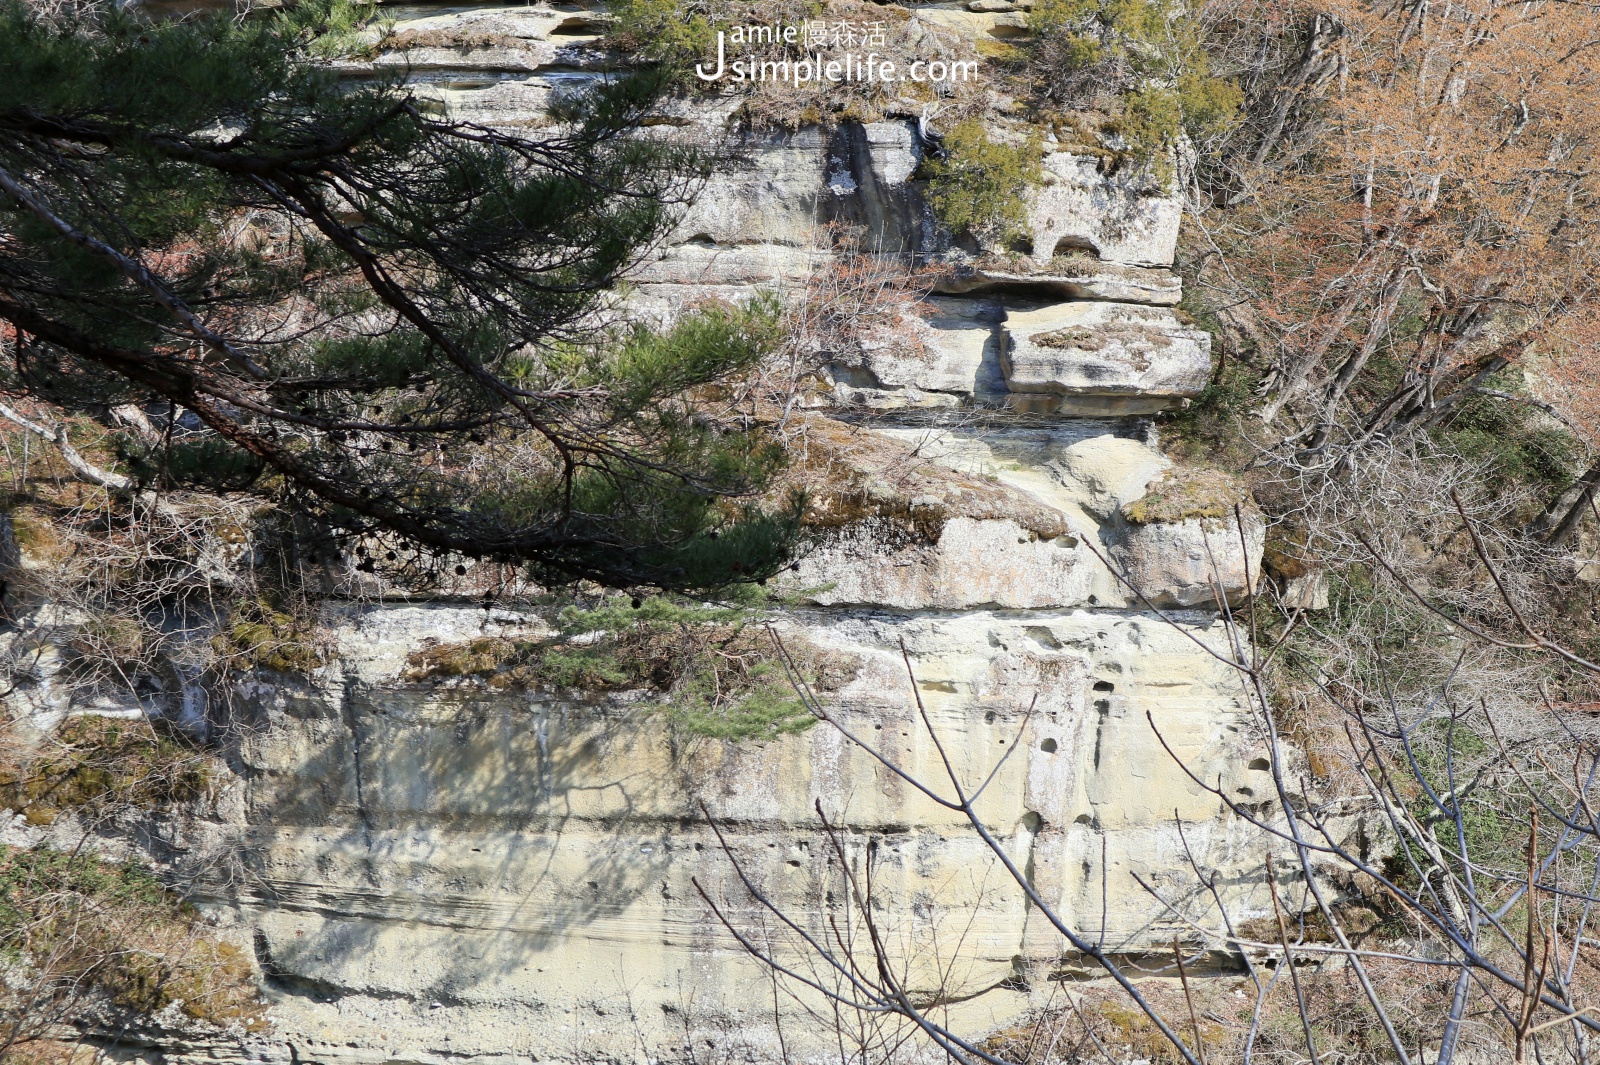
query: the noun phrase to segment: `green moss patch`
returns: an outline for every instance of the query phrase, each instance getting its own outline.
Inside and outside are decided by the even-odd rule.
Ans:
[[[238,605],[226,630],[212,639],[213,650],[234,668],[259,668],[287,673],[308,674],[327,663],[327,651],[316,643],[315,627],[307,621],[276,610],[263,599]]]
[[[411,655],[403,678],[416,683],[470,677],[490,687],[562,690],[596,693],[645,689],[658,694],[672,724],[692,735],[733,740],[766,740],[808,728],[816,721],[794,690],[774,643],[761,625],[754,606],[692,604],[662,596],[639,600],[616,596],[591,607],[572,606],[560,612],[558,636],[541,640],[488,638],[427,648]],[[822,691],[837,688],[854,676],[856,664],[846,656],[819,650],[801,639],[785,638],[785,645],[804,683]]]
[[[1221,470],[1189,467],[1172,469],[1150,484],[1145,495],[1124,508],[1123,514],[1130,522],[1140,525],[1178,522],[1193,519],[1221,520],[1233,518],[1235,506],[1254,506],[1247,488],[1234,478]]]
[[[48,519],[36,508],[29,506],[18,506],[11,509],[8,514],[14,539],[22,554],[31,561],[47,562],[63,557],[66,549],[60,536]]]
[[[86,716],[68,719],[46,742],[40,751],[24,763],[10,758],[0,763],[0,805],[22,813],[30,824],[50,824],[66,810],[97,814],[119,807],[155,809],[197,798],[205,792],[209,777],[206,756],[188,742],[148,721]]]

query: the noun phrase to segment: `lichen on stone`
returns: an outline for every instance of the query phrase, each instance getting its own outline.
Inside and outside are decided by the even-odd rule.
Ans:
[[[1072,533],[1064,515],[1027,494],[989,477],[967,474],[920,455],[916,444],[827,418],[815,417],[804,423],[804,447],[795,449],[800,459],[789,473],[791,482],[807,491],[806,526],[825,533],[870,522],[898,546],[938,543],[946,524],[957,516],[977,521],[1010,520],[1046,541]]]
[[[1220,469],[1198,467],[1174,467],[1148,485],[1145,495],[1123,507],[1123,516],[1135,525],[1171,523],[1194,519],[1217,521],[1233,518],[1235,506],[1254,507],[1248,488]]]
[[[1033,335],[1030,339],[1039,346],[1058,349],[1070,348],[1087,351],[1099,351],[1107,345],[1101,330],[1093,330],[1081,328],[1068,328]]]

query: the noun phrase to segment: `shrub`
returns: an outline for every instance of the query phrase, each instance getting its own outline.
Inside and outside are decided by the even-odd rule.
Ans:
[[[326,663],[326,653],[316,644],[314,625],[307,621],[276,610],[263,599],[237,604],[228,628],[212,640],[212,648],[221,660],[238,669],[261,668],[285,673],[308,674]]]
[[[1517,485],[1532,486],[1540,497],[1552,498],[1568,487],[1584,468],[1580,442],[1566,429],[1546,416],[1531,401],[1520,373],[1506,371],[1486,382],[1499,395],[1479,394],[1461,403],[1456,414],[1435,433],[1436,437],[1467,458],[1487,462],[1492,482],[1498,487]]]
[[[676,0],[618,0],[609,6],[614,22],[608,37],[612,46],[662,64],[685,79],[694,64],[715,55],[715,31],[709,18],[693,4],[683,4]]]
[[[1026,189],[1041,182],[1042,145],[1036,134],[1019,146],[991,141],[978,118],[969,118],[955,125],[945,137],[943,157],[928,162],[929,198],[940,221],[956,233],[991,242],[1000,242],[1020,234],[1027,217]]]
[[[1029,27],[1034,37],[1030,67],[1039,90],[1050,102],[1071,107],[1097,107],[1116,113],[1110,128],[1124,139],[1128,153],[1140,161],[1158,159],[1171,150],[1184,133],[1199,141],[1231,126],[1242,102],[1242,93],[1233,82],[1212,75],[1198,19],[1188,11],[1182,0],[1041,0],[1029,12]],[[1163,177],[1167,167],[1157,164]]]
[[[148,870],[134,863],[112,863],[84,852],[65,853],[45,846],[29,849],[0,845],[0,956],[16,965],[26,979],[0,983],[0,1044],[15,1048],[56,1036],[77,1018],[92,1016],[103,1023],[105,1005],[125,1014],[150,1014],[176,1005],[188,1018],[224,1027],[258,1032],[267,1025],[246,953],[206,933],[194,908],[163,887]]]

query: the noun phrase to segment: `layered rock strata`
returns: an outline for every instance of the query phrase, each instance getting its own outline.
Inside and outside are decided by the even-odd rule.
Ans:
[[[880,913],[920,992],[933,992],[934,959],[956,953],[954,1021],[976,1032],[1018,1015],[1082,965],[1021,895],[967,823],[919,794],[828,725],[760,745],[685,739],[645,698],[560,696],[465,680],[407,681],[406,660],[427,646],[541,629],[538,616],[439,601],[327,607],[338,654],[308,681],[261,673],[228,693],[246,725],[233,751],[238,777],[215,819],[172,827],[164,847],[203,869],[203,900],[234,919],[256,956],[277,1027],[250,1055],[298,1062],[534,1061],[686,1057],[685,1039],[745,1045],[757,1059],[777,1056],[776,1000],[791,1053],[823,1052],[831,1039],[781,994],[711,914],[701,889],[745,929],[759,927],[732,860],[804,926],[819,930],[842,885],[817,821],[817,806],[843,828],[850,862],[872,863]],[[986,824],[1062,918],[1123,956],[1159,953],[1194,931],[1141,889],[1135,877],[1182,905],[1196,887],[1191,860],[1221,874],[1219,890],[1242,918],[1263,912],[1256,841],[1172,760],[1245,802],[1273,788],[1236,676],[1205,648],[1225,646],[1217,602],[1244,594],[1260,567],[1261,523],[1185,514],[1138,522],[1127,512],[1170,467],[1148,416],[1197,395],[1209,377],[1208,338],[1174,310],[1182,291],[1171,270],[1180,208],[1175,198],[1057,150],[1030,207],[1031,252],[973,258],[945,275],[915,315],[916,346],[883,345],[822,367],[807,396],[817,445],[839,453],[838,490],[818,496],[819,544],[791,577],[800,606],[782,631],[854,662],[850,678],[823,696],[838,722],[930,786],[948,790],[935,737],[968,787],[998,768],[979,808]],[[863,228],[863,246],[900,253],[935,250],[936,232],[915,175],[925,147],[910,117],[744,136],[665,245],[633,277],[633,309],[665,317],[706,298],[740,299],[765,286],[791,293],[834,263],[818,232],[835,222]],[[458,115],[494,125],[534,126],[548,101],[603,71],[589,13],[538,6],[484,9],[397,7],[391,48],[350,75],[405,64],[420,91]],[[673,118],[698,136],[722,139],[733,102],[708,96]],[[915,15],[991,31],[1002,16],[928,9]]]

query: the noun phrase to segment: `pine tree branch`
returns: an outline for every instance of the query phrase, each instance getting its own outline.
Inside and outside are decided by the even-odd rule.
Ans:
[[[57,448],[63,459],[79,478],[86,482],[112,491],[123,492],[132,489],[133,483],[130,478],[101,468],[88,461],[69,443],[65,423],[58,423],[53,428],[32,420],[7,405],[0,403],[0,417],[50,442]]]
[[[265,379],[269,374],[249,356],[203,324],[187,305],[175,295],[140,262],[74,227],[51,210],[48,205],[23,186],[5,168],[0,168],[0,187],[16,198],[34,215],[54,228],[72,243],[112,262],[130,279],[181,322],[205,345],[237,363],[256,379]]]

